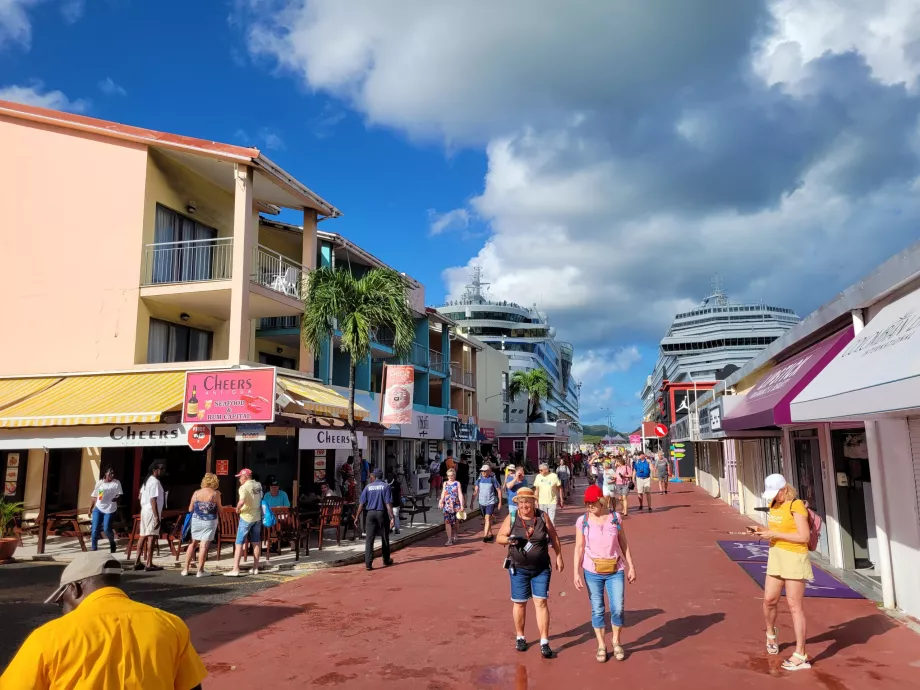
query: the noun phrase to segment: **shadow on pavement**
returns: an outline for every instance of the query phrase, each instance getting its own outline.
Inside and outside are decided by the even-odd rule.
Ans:
[[[313,604],[306,604],[302,606],[278,605],[265,602],[256,605],[245,605],[229,604],[213,610],[213,614],[207,614],[195,621],[189,621],[193,643],[199,654],[203,655],[233,641],[255,634],[266,634],[268,628],[288,618],[302,614],[317,606]]]
[[[559,652],[586,643],[595,639],[595,634],[590,619],[582,625],[565,632],[550,636],[551,640],[565,639],[574,637],[576,638],[559,646],[556,651]],[[663,609],[643,609],[634,611],[625,611],[625,621],[630,626],[638,625],[647,620],[663,613]],[[610,632],[609,613],[605,617],[605,632]],[[590,609],[586,605],[586,614],[590,616]]]
[[[462,557],[476,552],[472,549],[467,549],[465,550],[456,550],[441,554],[408,559],[402,561],[407,564],[428,561],[441,561]]]
[[[713,613],[705,615],[693,615],[668,621],[658,628],[644,635],[633,642],[624,645],[631,655],[639,652],[664,649],[686,639],[700,634],[714,625],[722,622],[726,617],[724,613]]]
[[[812,658],[815,662],[831,658],[849,647],[865,645],[872,638],[884,634],[897,627],[895,623],[882,614],[874,614],[855,619],[833,626],[825,633],[808,639],[806,644],[811,645],[829,641],[833,644]]]

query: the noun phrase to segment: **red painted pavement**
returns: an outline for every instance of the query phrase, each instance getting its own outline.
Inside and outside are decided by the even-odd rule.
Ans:
[[[640,579],[626,590],[627,625],[622,639],[628,655],[626,661],[597,664],[587,596],[572,586],[573,523],[582,511],[575,505],[557,516],[564,542],[566,571],[554,575],[551,589],[552,643],[559,657],[543,661],[536,645],[524,654],[514,651],[507,573],[500,567],[504,549],[472,537],[474,524],[467,525],[459,545],[445,548],[441,535],[395,553],[396,566],[367,573],[362,566],[323,571],[224,606],[189,621],[195,643],[211,673],[204,688],[389,688],[435,690],[485,688],[576,690],[614,681],[645,688],[816,688],[826,690],[920,688],[920,637],[861,600],[806,599],[813,670],[790,674],[778,668],[793,641],[790,618],[783,604],[779,620],[782,656],[765,655],[760,588],[719,550],[716,540],[743,529],[746,519],[694,486],[682,485],[666,497],[653,496],[660,512],[629,515],[626,524]],[[530,642],[538,638],[530,609],[527,630]]]

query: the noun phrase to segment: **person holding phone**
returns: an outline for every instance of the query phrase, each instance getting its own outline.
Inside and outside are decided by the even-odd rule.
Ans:
[[[524,653],[528,648],[525,635],[526,603],[533,598],[540,637],[541,656],[548,659],[555,656],[549,644],[550,613],[548,604],[549,588],[552,570],[548,548],[551,543],[556,555],[554,564],[560,573],[565,569],[560,540],[550,517],[536,508],[536,494],[530,487],[521,487],[513,498],[517,508],[514,519],[509,515],[503,523],[496,542],[508,546],[508,556],[505,563],[510,575],[512,611],[516,635],[516,650]]]

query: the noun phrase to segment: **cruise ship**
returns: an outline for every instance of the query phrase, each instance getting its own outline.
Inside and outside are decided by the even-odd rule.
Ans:
[[[798,323],[801,319],[793,310],[756,303],[739,303],[730,301],[723,288],[721,279],[716,275],[712,281],[710,294],[702,300],[699,306],[687,312],[677,314],[665,337],[661,340],[658,360],[641,393],[646,419],[654,419],[657,394],[665,380],[672,382],[722,380],[753,358],[768,345]]]
[[[549,325],[547,315],[534,307],[528,308],[512,302],[488,299],[483,291],[490,283],[483,282],[480,267],[474,267],[470,282],[461,298],[438,307],[437,311],[456,321],[461,332],[475,337],[509,356],[511,371],[527,371],[538,367],[545,370],[553,385],[549,399],[542,402],[541,417],[537,421],[552,423],[565,419],[576,429],[580,429],[579,414],[579,384],[572,379],[573,345],[555,340],[555,328]],[[519,400],[511,403],[508,422],[525,422],[526,405]]]

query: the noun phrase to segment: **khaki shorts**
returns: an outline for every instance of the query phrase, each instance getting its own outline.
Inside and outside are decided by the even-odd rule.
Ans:
[[[640,494],[645,493],[651,493],[651,477],[646,478],[636,477],[635,480],[636,492]]]
[[[814,577],[809,553],[798,553],[777,547],[771,547],[769,552],[766,575],[775,577],[785,580],[799,580],[812,581]]]
[[[156,517],[152,511],[142,510],[140,517],[140,536],[142,537],[159,535],[159,527],[157,523]]]

